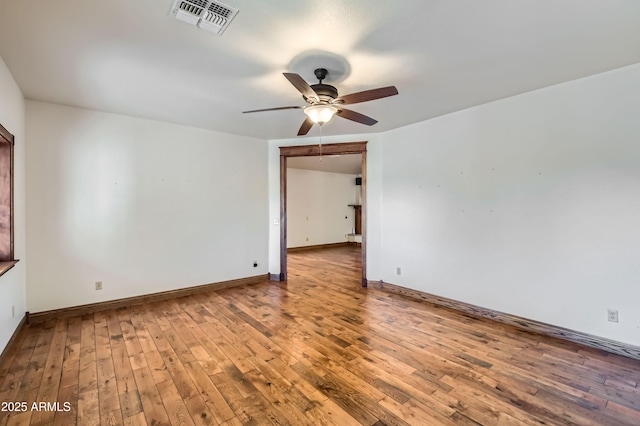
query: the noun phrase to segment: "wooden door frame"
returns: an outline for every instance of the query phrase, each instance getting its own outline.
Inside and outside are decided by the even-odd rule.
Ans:
[[[321,145],[309,145],[280,147],[280,272],[279,281],[287,281],[287,211],[286,207],[287,203],[287,158],[291,157],[333,155],[362,154],[362,178],[361,187],[362,195],[361,199],[362,211],[362,252],[361,250],[362,276],[361,283],[362,287],[367,287],[366,270],[366,237],[367,231],[366,210],[366,189],[367,151],[366,149],[367,141],[359,142],[337,143]]]

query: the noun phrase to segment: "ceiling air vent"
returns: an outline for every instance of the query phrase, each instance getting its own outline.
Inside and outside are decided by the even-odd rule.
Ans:
[[[175,18],[208,31],[221,35],[226,28],[237,13],[238,10],[220,2],[209,0],[175,0],[171,13]]]

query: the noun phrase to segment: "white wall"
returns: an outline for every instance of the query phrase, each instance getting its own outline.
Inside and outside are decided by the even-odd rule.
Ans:
[[[640,64],[621,69],[491,103],[382,134],[383,179],[382,280],[488,308],[640,346]],[[607,308],[619,310],[620,323],[607,322]],[[395,275],[398,266],[402,268],[402,276]]]
[[[0,60],[0,123],[15,136],[14,157],[14,254],[15,258],[20,260],[13,268],[0,277],[0,353],[4,349],[26,311],[26,282],[25,225],[25,104],[22,94],[1,57]],[[11,315],[14,306],[15,316]]]
[[[381,225],[382,217],[382,164],[380,134],[357,134],[344,136],[322,136],[322,144],[367,141],[367,203],[366,228],[367,260],[367,276],[371,279],[378,279],[382,274],[380,257],[381,253],[382,235]],[[280,147],[289,146],[314,145],[320,141],[315,135],[310,137],[275,140],[269,140],[268,170],[269,174],[269,214],[270,218],[269,239],[269,272],[276,274],[280,272],[280,225],[275,223],[280,220]]]
[[[314,245],[337,243],[347,241],[347,234],[352,233],[355,225],[353,207],[348,207],[356,202],[355,181],[357,175],[288,168],[287,173],[287,241],[288,247],[300,247]]]
[[[27,236],[29,262],[27,295],[28,309],[35,312],[151,293],[267,273],[268,248],[267,147],[267,141],[148,120],[27,100],[28,163],[27,180],[28,229]],[[103,281],[103,291],[94,290],[95,281]],[[259,268],[253,268],[253,260],[259,261]]]

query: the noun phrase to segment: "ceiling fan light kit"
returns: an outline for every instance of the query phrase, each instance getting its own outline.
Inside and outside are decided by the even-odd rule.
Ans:
[[[338,109],[331,105],[317,104],[305,108],[304,113],[315,123],[321,125],[330,121],[333,117],[338,111]]]
[[[378,122],[375,119],[342,107],[344,105],[365,102],[391,96],[397,95],[398,91],[395,86],[391,86],[368,90],[339,97],[338,91],[334,86],[322,83],[329,72],[324,68],[317,68],[314,73],[319,82],[310,86],[298,73],[282,73],[301,94],[308,106],[290,106],[244,111],[242,113],[249,113],[289,109],[303,109],[307,117],[302,124],[298,132],[298,136],[306,135],[314,124],[322,125],[330,120],[336,115],[346,119],[370,126]]]

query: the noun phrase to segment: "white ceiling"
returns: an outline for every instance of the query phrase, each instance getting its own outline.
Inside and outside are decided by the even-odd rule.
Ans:
[[[334,173],[351,174],[358,175],[362,174],[362,154],[350,154],[346,155],[313,156],[303,157],[291,157],[287,158],[287,168],[322,171]]]
[[[343,94],[394,84],[401,94],[393,97],[355,105],[350,108],[380,120],[373,128],[338,118],[322,127],[325,135],[379,132],[528,91],[640,62],[640,0],[406,0],[400,1],[378,0],[224,0],[240,12],[222,36],[217,36],[169,17],[172,0],[0,0],[0,54],[27,98],[149,118],[267,139],[294,137],[304,117],[302,110],[288,110],[242,115],[243,110],[303,104],[302,98],[281,73],[297,72],[314,84],[312,68],[329,63],[329,72],[335,67],[338,91]],[[308,135],[318,135],[317,125]],[[329,76],[325,83],[336,82]]]

